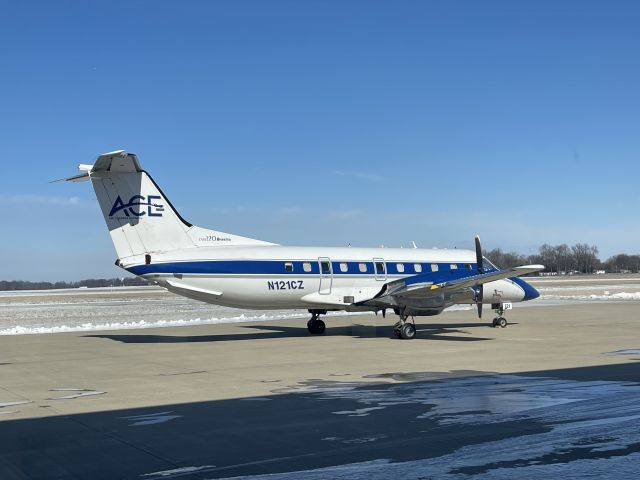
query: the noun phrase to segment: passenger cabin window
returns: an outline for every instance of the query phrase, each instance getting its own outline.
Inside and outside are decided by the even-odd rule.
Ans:
[[[439,268],[438,264],[434,264],[436,263],[432,264],[431,265],[431,270],[432,272],[436,272],[440,269]]]
[[[458,268],[456,264],[450,264],[450,269],[452,270],[456,270]]]
[[[325,261],[321,261],[321,270],[322,274],[329,274],[331,273],[331,269],[330,262]]]
[[[422,271],[422,265],[417,263],[415,264],[414,265],[414,269],[416,273],[421,273]]]
[[[378,275],[385,275],[385,266],[383,262],[375,262],[375,267],[377,276]]]
[[[467,263],[467,264],[464,265],[465,268],[469,270],[471,270],[471,265]]]
[[[292,262],[285,262],[285,271],[288,272],[293,272],[294,269],[293,264]]]
[[[359,263],[359,271],[363,273],[366,273],[367,271],[367,267],[365,263]]]
[[[312,268],[311,264],[308,262],[304,262],[303,265],[303,270],[306,272],[311,272]]]
[[[340,264],[340,271],[343,272],[347,272],[348,270],[348,264],[343,262],[341,263]]]
[[[401,263],[397,263],[396,266],[397,270],[399,273],[403,273],[405,269],[404,264]]]

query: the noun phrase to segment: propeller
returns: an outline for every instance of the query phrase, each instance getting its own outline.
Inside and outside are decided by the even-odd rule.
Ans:
[[[478,273],[483,273],[483,258],[480,238],[477,234],[474,239],[475,241],[476,258],[477,268]],[[478,284],[480,285],[476,285],[476,301],[478,314],[479,318],[482,318],[483,294],[483,284]]]

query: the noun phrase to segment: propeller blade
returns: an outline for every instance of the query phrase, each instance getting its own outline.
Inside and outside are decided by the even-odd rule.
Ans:
[[[477,270],[479,273],[483,273],[483,259],[481,243],[479,235],[476,235],[474,239],[475,241],[476,260],[477,264]],[[476,286],[477,291],[476,298],[478,317],[482,319],[483,293],[483,284],[481,284]]]
[[[476,299],[478,315],[479,318],[482,318],[483,295],[483,284],[481,284],[476,286],[476,292],[477,290]]]
[[[474,239],[475,241],[475,248],[476,254],[477,268],[478,272],[482,273],[483,271],[483,259],[481,243],[479,235],[476,235]]]

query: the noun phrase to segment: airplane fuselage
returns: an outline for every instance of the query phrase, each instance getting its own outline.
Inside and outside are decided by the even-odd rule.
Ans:
[[[129,271],[179,294],[210,303],[232,307],[259,309],[314,309],[358,311],[373,309],[356,304],[375,296],[388,281],[421,274],[435,284],[478,274],[475,252],[460,249],[366,248],[336,247],[292,247],[269,245],[269,246],[203,247],[127,259],[132,263],[121,265]],[[521,279],[515,277],[485,283],[483,303],[490,304],[522,301],[537,297],[537,291]],[[454,295],[436,299],[425,308],[434,314],[455,303],[475,303],[473,289],[467,289]],[[485,271],[494,268],[485,266]]]

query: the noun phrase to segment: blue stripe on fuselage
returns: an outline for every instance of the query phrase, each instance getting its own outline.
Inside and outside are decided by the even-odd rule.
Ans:
[[[539,297],[540,293],[532,286],[524,280],[518,277],[511,277],[510,279],[524,290],[524,296],[523,301],[531,300]]]
[[[269,260],[203,260],[199,261],[171,262],[136,265],[127,268],[130,272],[136,275],[155,274],[247,275],[319,275],[320,271],[318,260],[299,261]],[[421,281],[438,283],[450,280],[466,277],[477,274],[475,264],[456,263],[457,268],[451,270],[451,263],[433,263],[386,261],[387,275],[395,276],[420,277]],[[368,261],[331,262],[334,276],[347,275],[355,275],[370,276],[374,275],[374,262]],[[293,263],[293,271],[287,271],[285,267],[285,263]],[[414,265],[421,265],[422,272],[415,272]],[[438,265],[438,271],[431,271],[431,265]],[[347,272],[342,271],[341,264],[347,264]],[[398,271],[398,264],[404,265],[404,271]],[[304,270],[303,264],[307,264],[308,271]],[[365,271],[360,270],[362,264]]]

